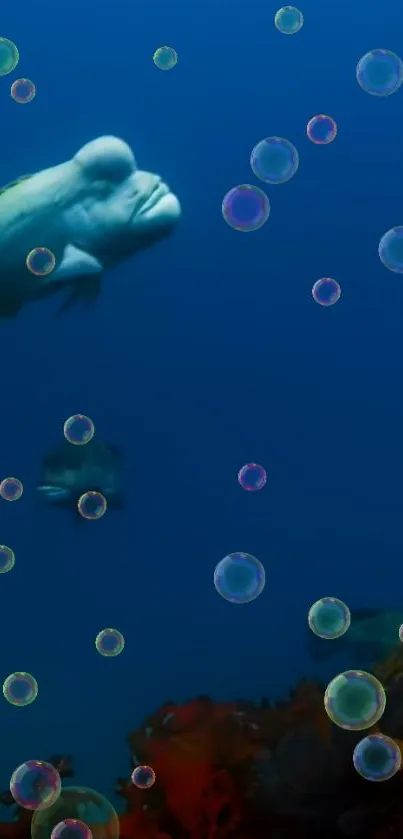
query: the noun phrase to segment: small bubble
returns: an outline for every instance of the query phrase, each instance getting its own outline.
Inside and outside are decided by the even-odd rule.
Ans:
[[[283,34],[290,35],[297,33],[302,28],[304,21],[303,15],[295,6],[286,6],[279,9],[275,15],[275,19],[274,20],[276,28]]]
[[[16,501],[20,499],[23,493],[23,485],[21,481],[17,478],[13,477],[9,477],[2,480],[0,484],[0,495],[4,500],[9,501]]]
[[[307,135],[311,142],[318,145],[327,145],[334,141],[337,135],[337,125],[334,119],[328,115],[320,114],[310,119],[307,125]]]
[[[106,513],[107,507],[107,502],[103,494],[97,491],[88,491],[80,496],[77,506],[79,512],[82,517],[88,520],[98,520]]]
[[[250,602],[257,598],[263,590],[265,585],[265,569],[258,559],[251,555],[243,552],[235,552],[226,556],[217,564],[214,574],[214,584],[217,591],[222,597],[232,603],[241,604]]]
[[[54,254],[47,247],[36,247],[29,252],[26,258],[26,264],[29,271],[36,276],[42,277],[47,276],[53,272],[56,264],[56,260]]]
[[[270,214],[270,203],[268,198],[264,192],[257,187],[245,184],[234,187],[225,196],[222,203],[222,211],[223,217],[229,226],[238,231],[245,232],[251,232],[257,230],[265,224]]]
[[[371,95],[381,97],[386,97],[391,95],[397,91],[401,86],[403,81],[403,64],[400,58],[392,51],[383,49],[375,49],[367,53],[359,60],[356,70],[356,74],[357,82],[364,91]]]
[[[19,52],[15,44],[7,38],[1,37],[0,40],[0,76],[4,76],[9,74],[15,69],[19,61]]]
[[[84,822],[79,819],[71,818],[66,818],[58,823],[52,830],[50,839],[92,839],[92,833],[89,827]]]
[[[250,159],[250,165],[255,176],[264,182],[272,185],[283,184],[290,180],[297,172],[299,165],[299,156],[297,150],[293,144],[286,139],[279,137],[269,137],[256,144],[252,151]]]
[[[341,288],[337,281],[331,278],[321,278],[314,283],[312,290],[312,295],[315,302],[324,307],[328,307],[333,305],[338,302],[341,296]]]
[[[397,226],[386,232],[381,238],[378,249],[379,256],[384,266],[394,273],[403,274],[403,226]]]
[[[370,781],[379,782],[387,780],[394,776],[401,769],[402,758],[400,749],[396,742],[391,738],[380,733],[373,733],[364,738],[356,745],[353,755],[353,763],[356,770],[362,777]]]
[[[308,624],[311,630],[319,637],[325,639],[336,639],[342,636],[349,629],[351,621],[351,616],[349,608],[339,599],[330,597],[324,597],[314,603],[309,610],[308,619]]]
[[[63,428],[64,436],[68,442],[74,445],[84,445],[92,440],[95,432],[95,428],[94,424],[90,418],[81,414],[71,415],[65,422]]]
[[[362,671],[350,670],[337,675],[326,688],[324,699],[325,709],[332,722],[344,729],[358,731],[367,729],[376,724],[383,715],[386,705],[386,696],[384,688],[377,678],[371,674]]]
[[[125,642],[123,635],[117,629],[107,628],[98,633],[95,640],[95,645],[98,652],[105,657],[114,657],[120,654],[124,650]]]
[[[154,53],[153,58],[154,64],[161,70],[166,71],[171,69],[177,64],[178,60],[178,56],[176,52],[172,47],[166,46],[162,46],[157,49]]]
[[[154,784],[156,779],[156,775],[153,769],[148,765],[140,765],[134,768],[132,773],[131,778],[133,784],[140,789],[148,789]]]
[[[24,707],[30,704],[37,698],[38,692],[38,684],[35,678],[29,673],[21,671],[17,671],[9,675],[5,680],[3,684],[3,694],[5,699],[12,705],[20,707]]]
[[[36,92],[35,84],[31,80],[24,78],[20,78],[13,82],[11,86],[11,96],[16,103],[21,104],[28,104],[35,98]]]
[[[259,491],[265,486],[267,478],[266,471],[261,465],[254,463],[247,463],[238,471],[238,481],[240,485],[244,490],[252,492]]]

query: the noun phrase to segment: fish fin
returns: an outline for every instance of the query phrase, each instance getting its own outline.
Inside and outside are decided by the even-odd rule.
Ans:
[[[66,279],[69,281],[81,280],[86,277],[91,277],[95,275],[99,275],[103,269],[103,265],[96,257],[69,242],[64,249],[62,259],[52,273],[48,275],[48,283],[52,284],[60,282],[64,283]]]
[[[43,496],[48,503],[58,504],[67,502],[71,500],[71,496],[70,492],[66,489],[59,487],[48,485],[41,485],[37,487],[38,493]]]
[[[58,311],[58,315],[62,315],[69,311],[78,303],[85,304],[89,306],[93,305],[99,297],[102,286],[102,275],[96,275],[78,278],[75,281],[66,299]]]

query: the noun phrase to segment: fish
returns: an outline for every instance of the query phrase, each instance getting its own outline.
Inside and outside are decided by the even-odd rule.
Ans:
[[[316,661],[324,661],[336,654],[342,653],[350,656],[353,664],[357,663],[362,667],[371,665],[388,656],[393,649],[402,646],[399,636],[399,630],[403,622],[403,610],[393,609],[358,608],[350,610],[351,618],[350,626],[344,635],[339,638],[331,640],[317,637],[307,625],[308,639],[308,647],[311,657]]]
[[[121,509],[123,505],[121,470],[122,456],[120,450],[116,446],[108,445],[97,438],[94,438],[82,446],[73,445],[65,440],[48,451],[43,457],[42,464],[40,482],[37,487],[38,494],[49,504],[77,509],[77,504],[81,495],[88,491],[98,491],[107,499],[108,509]]]
[[[94,303],[101,291],[103,275],[140,251],[148,248],[171,234],[181,216],[180,201],[158,174],[139,169],[133,151],[125,141],[113,136],[101,136],[87,143],[69,160],[31,175],[23,176],[0,189],[0,318],[14,318],[27,303],[38,301],[67,289],[68,295],[59,311],[65,312],[78,302]],[[34,275],[27,266],[27,256],[33,249],[45,247],[53,254],[56,267],[45,276]]]

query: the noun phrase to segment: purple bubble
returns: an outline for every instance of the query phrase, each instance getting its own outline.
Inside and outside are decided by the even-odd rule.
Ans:
[[[337,281],[331,278],[321,278],[314,283],[312,290],[312,295],[315,301],[320,305],[324,307],[328,307],[337,303],[341,295],[341,288]]]
[[[310,119],[307,125],[307,137],[315,144],[325,145],[331,143],[336,138],[338,129],[335,121],[332,117],[323,114],[319,114]]]
[[[267,475],[265,470],[261,465],[254,463],[247,463],[238,471],[238,482],[243,489],[250,492],[254,492],[262,489],[266,485]]]
[[[270,214],[270,203],[266,194],[258,187],[251,185],[243,184],[235,187],[228,192],[225,196],[222,203],[222,213],[225,220],[229,226],[236,230],[244,232],[250,232],[259,229],[267,220]]]
[[[288,140],[280,137],[274,136],[263,139],[257,143],[252,151],[250,159],[250,165],[255,176],[266,183],[273,185],[282,184],[290,180],[294,176],[298,169],[299,165],[299,157],[296,147]]]
[[[30,760],[20,765],[14,772],[10,781],[10,791],[15,801],[19,806],[29,810],[42,810],[48,808],[56,801],[60,794],[61,788],[61,780],[57,771],[51,764],[44,761]]]

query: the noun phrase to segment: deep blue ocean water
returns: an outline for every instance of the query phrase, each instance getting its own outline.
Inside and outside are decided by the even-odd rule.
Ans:
[[[388,228],[402,223],[403,90],[384,100],[365,95],[355,80],[355,64],[366,51],[378,47],[401,51],[402,5],[392,0],[385,15],[379,4],[300,2],[306,24],[295,37],[282,37],[273,25],[276,2],[192,2],[71,0],[70,4],[21,0],[2,9],[0,34],[18,43],[21,59],[15,74],[0,79],[1,134],[0,179],[3,183],[70,158],[82,144],[104,133],[120,136],[133,147],[140,165],[166,178],[183,203],[183,219],[176,235],[106,276],[102,296],[92,311],[78,309],[61,319],[55,315],[59,300],[27,306],[16,320],[2,323],[0,475],[16,474],[26,489],[19,503],[0,505],[1,541],[16,550],[16,569],[1,579],[1,681],[14,670],[28,670],[39,680],[37,702],[22,710],[0,702],[2,756],[0,777],[5,789],[12,771],[22,761],[61,752],[74,754],[78,780],[112,797],[114,779],[127,771],[126,733],[166,699],[181,700],[200,692],[218,699],[282,697],[301,675],[333,675],[334,665],[318,671],[306,648],[306,614],[311,603],[323,594],[340,597],[352,606],[401,607],[403,420],[402,375],[402,279],[383,268],[377,254],[378,240]],[[79,527],[66,512],[46,509],[36,500],[35,489],[42,453],[60,438],[63,421],[75,411],[91,415],[101,437],[120,446],[124,454],[127,496],[125,509]],[[273,134],[291,139],[300,153],[300,168],[291,182],[267,189],[273,211],[264,228],[248,235],[230,230],[220,214],[223,195],[238,183],[256,183],[248,160],[255,142]],[[223,601],[213,587],[213,568],[226,553],[239,550],[255,554],[266,567],[267,586],[259,599],[243,608]],[[340,132],[332,146],[314,147],[306,137],[307,120],[320,111],[335,117]],[[127,639],[123,655],[105,660],[95,653],[94,635],[105,626],[117,626]],[[342,288],[342,300],[329,310],[316,306],[311,297],[312,284],[321,276],[336,277]],[[237,470],[248,460],[264,464],[269,478],[261,493],[244,493],[236,481]],[[9,96],[9,83],[20,75],[33,79],[38,95],[28,107],[17,106]],[[161,43],[175,47],[180,60],[172,73],[158,72],[151,57]]]

